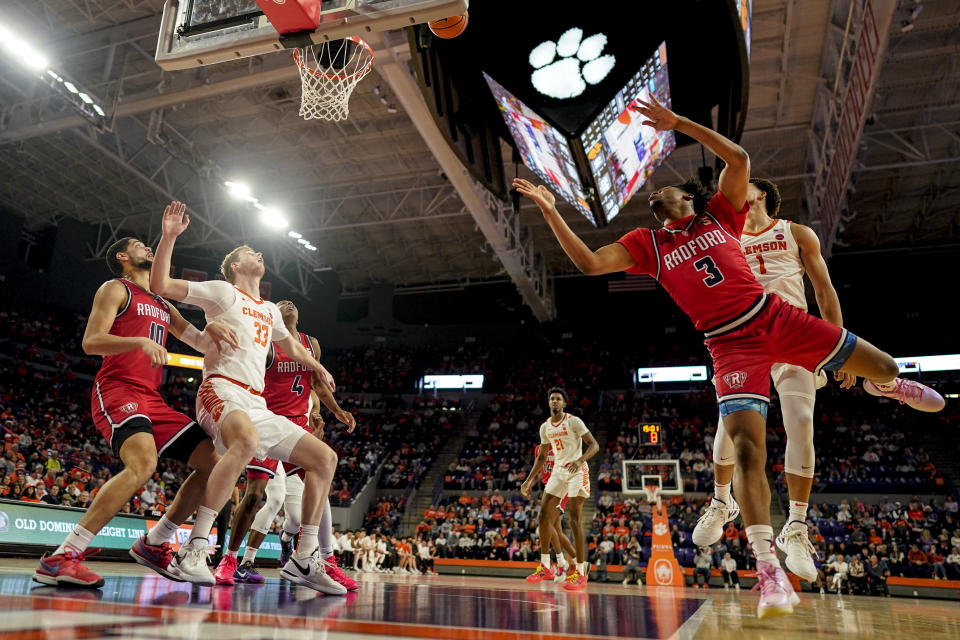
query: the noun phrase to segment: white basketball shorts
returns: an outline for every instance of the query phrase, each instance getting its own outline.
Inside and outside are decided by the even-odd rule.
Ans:
[[[564,467],[556,465],[545,488],[546,493],[562,498],[566,496],[570,498],[581,497],[590,497],[590,482],[588,465],[583,463],[580,470],[575,473],[571,473]]]

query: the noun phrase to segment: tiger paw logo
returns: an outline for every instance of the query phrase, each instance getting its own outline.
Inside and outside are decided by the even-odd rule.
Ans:
[[[120,411],[124,413],[131,413],[137,410],[138,404],[134,402],[128,402],[120,407]]]
[[[656,561],[654,569],[657,581],[660,584],[670,584],[673,580],[673,568],[670,562],[665,559],[660,559]]]
[[[655,534],[659,536],[666,535],[668,532],[668,526],[662,522],[658,522],[658,523],[654,525],[653,530]]]
[[[723,378],[727,385],[732,389],[739,389],[743,387],[747,378],[747,373],[743,371],[736,371],[724,375]]]
[[[531,82],[540,93],[558,99],[566,99],[578,97],[587,89],[587,83],[593,85],[598,84],[608,75],[615,65],[616,61],[613,55],[601,55],[608,40],[606,34],[598,33],[584,39],[582,28],[571,28],[562,34],[556,42],[546,41],[534,48],[529,55],[529,63],[535,69],[531,76]]]

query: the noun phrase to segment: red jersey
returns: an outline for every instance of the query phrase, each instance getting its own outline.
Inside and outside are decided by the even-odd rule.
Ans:
[[[267,362],[264,384],[263,396],[269,410],[278,415],[286,417],[304,416],[308,413],[312,375],[312,370],[291,359],[277,344],[273,343],[270,357]],[[316,358],[311,342],[306,334],[298,333],[301,344]]]
[[[120,337],[147,337],[164,347],[171,317],[169,304],[162,298],[147,291],[125,278],[114,279],[123,285],[128,293],[126,303],[120,308],[108,334]],[[126,353],[104,356],[101,366],[96,376],[95,382],[109,379],[142,386],[154,391],[158,389],[162,376],[162,367],[151,368],[150,358],[139,349],[135,349]]]
[[[763,288],[748,265],[740,243],[740,238],[749,207],[747,203],[738,212],[722,193],[718,192],[708,203],[705,212],[674,221],[658,229],[638,228],[626,234],[618,240],[630,253],[636,264],[627,272],[650,275],[657,279],[699,330],[711,336],[726,332],[747,321],[760,311],[766,299]]]
[[[553,449],[551,446],[547,455],[547,459],[542,468],[542,481],[545,486],[548,483],[551,476],[554,464],[554,456]],[[535,458],[539,456],[539,452],[542,445],[538,444],[535,448],[534,453]]]

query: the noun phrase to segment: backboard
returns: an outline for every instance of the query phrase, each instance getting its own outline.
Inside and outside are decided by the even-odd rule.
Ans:
[[[318,27],[315,31],[281,36],[272,26],[254,0],[166,0],[159,34],[156,58],[157,65],[167,70],[185,69],[319,43],[405,27],[463,13],[468,8],[468,0],[322,0]]]
[[[622,464],[622,494],[627,495],[643,495],[645,486],[660,484],[660,494],[664,496],[683,495],[683,479],[681,473],[680,461],[675,459],[656,459],[642,460],[636,459],[634,460],[624,460]]]

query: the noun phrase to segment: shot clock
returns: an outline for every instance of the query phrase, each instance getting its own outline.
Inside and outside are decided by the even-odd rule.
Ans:
[[[639,426],[640,434],[640,440],[641,446],[658,446],[663,444],[661,425],[660,423],[644,423]]]

